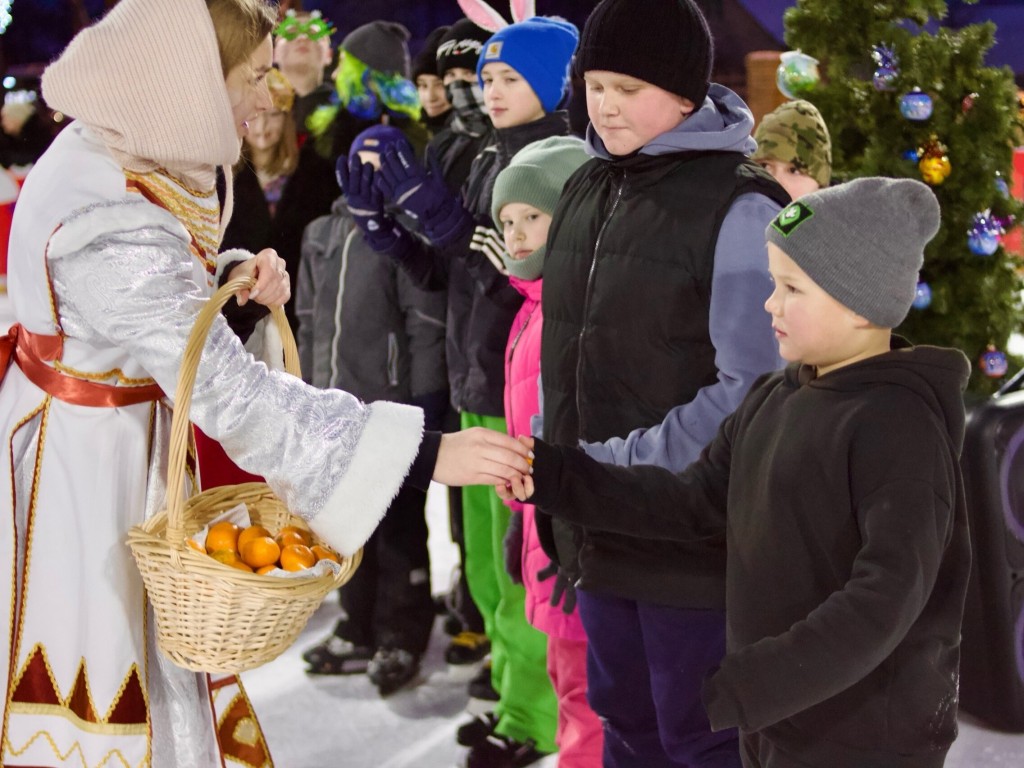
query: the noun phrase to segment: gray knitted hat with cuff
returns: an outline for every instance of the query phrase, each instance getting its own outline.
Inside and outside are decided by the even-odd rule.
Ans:
[[[925,245],[936,235],[940,222],[940,208],[935,195],[927,185],[915,180],[868,177],[858,179],[806,195],[784,208],[766,229],[766,238],[794,261],[817,284],[839,302],[879,327],[895,328],[905,319],[915,296]]]

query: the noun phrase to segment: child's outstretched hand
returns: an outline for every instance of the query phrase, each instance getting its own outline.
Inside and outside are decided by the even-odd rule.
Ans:
[[[507,482],[496,485],[496,494],[504,501],[517,500],[524,503],[533,495],[535,487],[531,476],[527,474],[514,478]],[[528,462],[532,467],[534,442],[533,437],[520,435],[517,440],[530,451]]]

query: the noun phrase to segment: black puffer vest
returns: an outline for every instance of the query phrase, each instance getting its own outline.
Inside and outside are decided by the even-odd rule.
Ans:
[[[693,399],[702,387],[716,383],[715,351],[709,332],[711,284],[718,233],[727,211],[739,195],[756,191],[782,204],[790,198],[764,170],[734,152],[682,152],[658,156],[638,155],[615,161],[591,160],[569,180],[560,199],[549,235],[543,294],[545,320],[542,345],[545,438],[555,443],[599,442],[660,423],[670,409]],[[582,589],[688,608],[723,608],[724,600],[725,539],[697,545],[639,539],[583,529],[572,530],[541,515],[538,525],[546,549],[571,571],[577,565]]]

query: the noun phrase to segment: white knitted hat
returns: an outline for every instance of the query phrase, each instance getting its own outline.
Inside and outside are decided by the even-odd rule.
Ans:
[[[238,159],[240,147],[220,60],[216,35],[205,0],[121,0],[102,20],[78,33],[60,57],[43,73],[42,90],[48,106],[85,123],[97,133],[125,169],[143,172],[159,167],[211,188],[215,166],[232,164]]]

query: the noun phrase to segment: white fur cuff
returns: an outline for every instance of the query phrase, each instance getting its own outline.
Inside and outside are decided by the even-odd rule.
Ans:
[[[345,555],[350,555],[365,543],[380,522],[398,492],[418,453],[422,439],[424,419],[422,410],[416,407],[381,401],[368,406],[371,412],[349,468],[322,510],[310,523],[311,528],[332,547]]]

